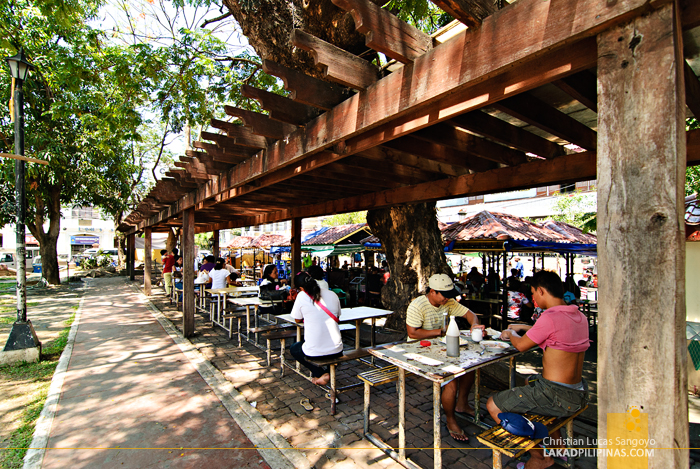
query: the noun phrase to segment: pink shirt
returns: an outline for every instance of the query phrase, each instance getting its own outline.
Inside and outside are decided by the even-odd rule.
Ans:
[[[588,349],[590,345],[589,336],[588,321],[585,315],[579,311],[577,305],[554,306],[543,312],[532,328],[526,332],[527,336],[544,350],[548,347],[558,350],[574,353],[582,352]]]

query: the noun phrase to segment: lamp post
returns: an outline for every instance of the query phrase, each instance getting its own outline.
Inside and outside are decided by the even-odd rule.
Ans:
[[[17,317],[3,351],[11,351],[35,348],[39,345],[34,329],[27,317],[26,304],[26,271],[25,194],[25,161],[17,159],[15,163],[16,198],[16,241],[17,293]],[[6,58],[15,83],[13,100],[14,104],[15,144],[15,155],[24,156],[24,112],[23,83],[26,79],[30,70],[34,68],[26,59],[21,48],[17,55]]]

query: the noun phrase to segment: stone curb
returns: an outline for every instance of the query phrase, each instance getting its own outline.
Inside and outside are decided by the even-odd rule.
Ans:
[[[153,315],[210,387],[239,426],[255,446],[260,454],[273,469],[305,469],[310,467],[309,461],[301,452],[290,445],[259,412],[256,408],[252,407],[225,376],[205,358],[190,341],[184,338],[180,332],[135,285],[131,285],[132,289],[141,295],[150,309]]]
[[[43,462],[50,434],[51,427],[55,416],[68,365],[70,361],[76,336],[80,322],[85,294],[83,294],[79,302],[79,306],[70,330],[66,345],[61,355],[52,379],[44,406],[40,415],[36,423],[31,444],[24,458],[23,469],[39,469]],[[90,288],[90,283],[86,282],[85,289]]]

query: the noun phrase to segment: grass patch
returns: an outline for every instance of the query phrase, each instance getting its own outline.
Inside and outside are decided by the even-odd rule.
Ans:
[[[6,446],[13,449],[0,450],[0,468],[14,469],[23,467],[23,459],[31,442],[36,422],[42,410],[47,396],[50,383],[58,363],[59,358],[66,345],[71,325],[76,317],[74,313],[65,323],[66,328],[62,330],[57,338],[47,343],[42,349],[42,360],[38,363],[26,363],[4,366],[0,367],[0,376],[6,379],[16,381],[27,381],[37,383],[30,403],[26,406],[22,415],[20,427],[12,433],[6,441]]]
[[[16,314],[17,309],[15,301],[12,302],[0,303],[0,316],[8,313]],[[39,302],[31,302],[27,304],[27,309],[39,306]],[[14,315],[12,319],[12,322],[14,322]]]

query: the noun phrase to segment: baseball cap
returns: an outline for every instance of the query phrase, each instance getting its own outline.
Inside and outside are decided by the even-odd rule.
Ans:
[[[497,418],[501,419],[501,427],[510,433],[519,436],[524,436],[536,439],[542,439],[548,436],[549,434],[546,426],[539,422],[533,422],[519,414],[513,413],[499,413]]]
[[[460,291],[456,288],[451,278],[446,274],[433,274],[429,279],[429,288],[441,293],[445,298],[454,298],[459,295],[460,295]]]

